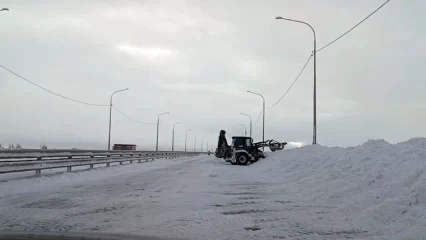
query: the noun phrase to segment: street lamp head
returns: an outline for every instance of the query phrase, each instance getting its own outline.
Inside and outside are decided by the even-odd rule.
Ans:
[[[129,88],[124,88],[126,89],[121,89],[114,92],[113,94],[116,93],[129,90]]]
[[[288,18],[284,18],[280,16],[278,16],[274,19],[279,20],[290,20]]]
[[[9,9],[7,8],[2,8],[0,11],[9,11]]]
[[[248,91],[246,92],[250,93],[261,96],[264,100],[264,98],[263,95],[259,93],[250,91]]]
[[[160,113],[158,116],[158,118],[162,115],[169,114],[169,112],[162,112],[164,113]]]

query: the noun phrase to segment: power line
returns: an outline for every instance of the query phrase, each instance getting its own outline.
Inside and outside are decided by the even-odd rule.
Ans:
[[[97,104],[89,103],[73,99],[62,95],[54,92],[39,85],[29,80],[13,71],[9,69],[2,65],[0,65],[0,67],[12,74],[25,81],[39,88],[52,94],[67,100],[78,103],[92,106],[103,107],[107,107],[110,105],[101,104]]]
[[[265,108],[268,109],[269,109],[277,105],[287,94],[292,88],[294,85],[298,80],[301,75],[307,66],[311,59],[313,55],[314,54],[311,54],[301,70],[298,75],[290,86],[287,90],[281,97],[277,102],[269,107]]]
[[[326,48],[334,43],[349,33],[357,27],[364,22],[378,11],[388,3],[391,1],[389,0],[388,0],[379,7],[358,23],[350,29],[341,35],[337,38],[332,41],[318,50],[316,51],[318,52]]]
[[[389,0],[388,0],[385,2],[376,9],[371,13],[355,25],[347,31],[329,43],[322,47],[318,50],[315,52],[317,53],[323,50],[331,45],[349,33],[364,22],[382,8],[388,3],[391,1]],[[298,75],[295,80],[290,86],[286,92],[281,97],[276,103],[266,109],[269,109],[277,105],[287,94],[293,86],[297,81],[305,69],[307,65],[311,59],[313,55],[312,53]]]
[[[155,124],[154,122],[150,123],[139,121],[131,117],[124,113],[114,106],[112,106],[114,109],[122,115],[135,122],[143,124]]]
[[[262,116],[263,108],[260,112],[258,117],[254,124],[255,127],[259,121],[261,116]]]

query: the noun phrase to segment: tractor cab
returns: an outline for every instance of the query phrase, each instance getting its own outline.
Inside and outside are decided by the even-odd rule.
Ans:
[[[250,153],[253,148],[254,147],[253,140],[251,137],[245,137],[236,136],[232,137],[232,143],[231,147],[236,150],[244,150]]]

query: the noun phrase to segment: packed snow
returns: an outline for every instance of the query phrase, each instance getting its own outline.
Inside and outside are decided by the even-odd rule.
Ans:
[[[98,169],[82,172],[0,182],[0,230],[41,231],[109,232],[184,238],[191,239],[426,239],[426,139],[418,138],[397,144],[390,144],[383,140],[371,140],[360,146],[348,148],[331,148],[317,145],[270,153],[267,158],[248,166],[232,166],[213,156],[157,160],[153,162]]]

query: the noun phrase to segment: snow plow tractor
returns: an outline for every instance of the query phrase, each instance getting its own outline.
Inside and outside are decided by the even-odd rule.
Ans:
[[[220,153],[220,151],[216,150],[216,157],[220,158],[224,158],[226,162],[230,162],[233,165],[246,165],[253,162],[257,162],[261,158],[265,158],[264,152],[260,149],[263,145],[263,142],[259,143],[253,143],[253,139],[249,137],[242,137],[234,136],[232,138],[232,142],[231,146],[226,149],[224,153]]]

